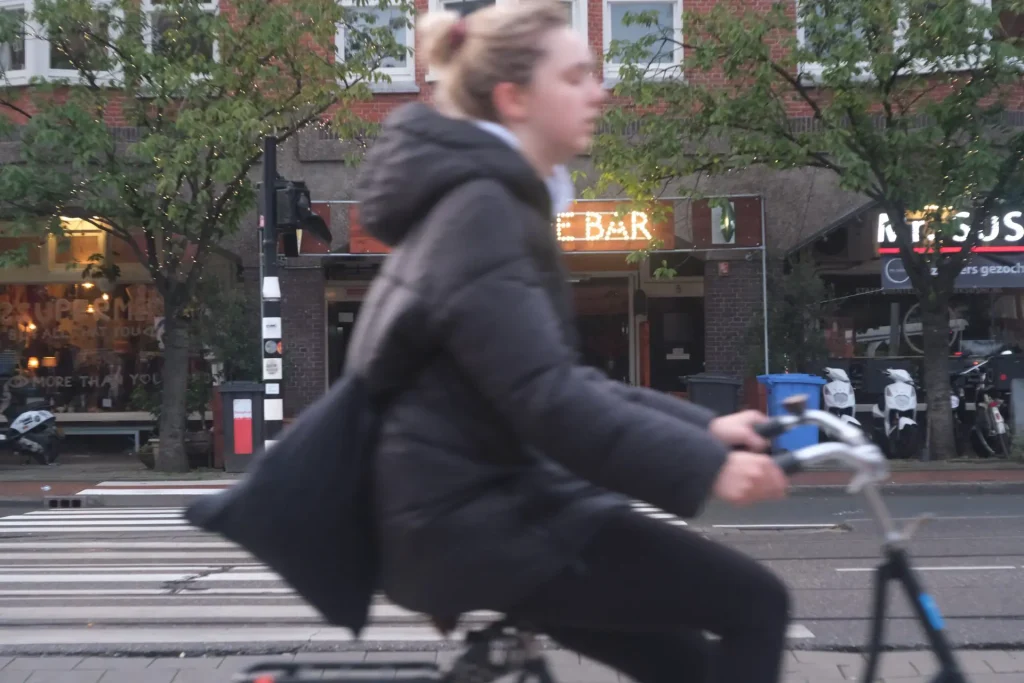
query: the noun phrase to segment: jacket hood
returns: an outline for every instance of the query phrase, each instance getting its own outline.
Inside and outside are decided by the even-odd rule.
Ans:
[[[377,140],[362,163],[356,186],[360,223],[369,234],[389,246],[394,246],[401,242],[448,192],[468,181],[487,178],[500,182],[515,196],[545,215],[550,212],[551,200],[546,185],[520,153],[498,137],[480,128],[472,122],[445,117],[426,104],[412,103],[395,110],[387,119]]]

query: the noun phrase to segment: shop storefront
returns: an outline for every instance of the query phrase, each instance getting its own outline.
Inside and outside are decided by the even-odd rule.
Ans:
[[[920,378],[920,361],[923,354],[920,309],[885,213],[870,206],[854,220],[823,237],[809,247],[808,255],[818,263],[820,272],[833,291],[835,314],[829,329],[830,352],[836,365],[849,368],[856,388],[864,390],[857,395],[861,410],[868,411],[871,398],[884,387],[883,371],[888,365],[906,367]],[[965,359],[986,354],[1003,345],[1020,345],[1024,340],[1024,222],[1021,209],[1003,209],[991,221],[955,284],[956,289],[950,303],[949,355]],[[916,241],[924,247],[929,239],[924,221],[912,221]],[[970,226],[964,222],[955,240],[965,239]],[[970,216],[963,214],[958,217],[967,222]]]
[[[652,264],[628,264],[625,256],[658,240],[669,250],[676,245],[674,205],[668,201],[656,211],[619,212],[619,201],[579,201],[556,218],[556,236],[566,255],[581,339],[582,361],[600,369],[616,380],[680,393],[684,386],[679,378],[702,371],[704,362],[703,262],[693,260],[670,284],[652,277]],[[342,372],[345,352],[362,300],[375,270],[366,262],[377,261],[388,249],[359,228],[355,205],[333,207],[349,211],[350,255],[366,255],[363,262],[353,257],[327,267],[326,290],[327,364],[328,378],[332,383]]]
[[[22,251],[24,264],[0,269],[0,412],[17,394],[27,392],[46,398],[62,429],[70,436],[116,436],[118,449],[138,445],[153,426],[153,418],[147,409],[152,395],[159,395],[162,377],[163,300],[133,255],[109,242],[106,234],[81,220],[65,219],[68,238],[59,242],[54,238],[0,237],[0,252]],[[83,267],[97,254],[104,255],[107,263],[116,264],[119,271],[115,280],[105,277],[83,278]],[[205,362],[195,358],[196,371]]]

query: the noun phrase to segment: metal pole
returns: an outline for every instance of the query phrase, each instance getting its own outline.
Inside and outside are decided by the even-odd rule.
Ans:
[[[276,150],[277,136],[267,136],[264,140],[262,213],[261,220],[263,249],[261,291],[261,339],[263,346],[263,364],[262,377],[264,384],[264,446],[270,448],[283,428],[283,376],[281,294],[277,260],[278,248],[276,187],[277,181]]]
[[[770,373],[769,360],[770,357],[769,348],[768,303],[767,298],[767,270],[765,208],[765,202],[763,197],[761,197],[760,208],[761,206],[761,249],[762,271],[762,303],[763,325],[764,363],[764,371],[766,375]]]

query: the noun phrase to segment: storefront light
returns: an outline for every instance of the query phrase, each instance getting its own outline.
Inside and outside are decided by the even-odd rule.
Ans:
[[[94,314],[95,313],[95,309],[94,305],[90,303],[86,308],[86,313],[90,314]]]
[[[57,365],[57,360],[56,356],[45,356],[42,361],[42,366],[45,368],[55,368]]]
[[[26,324],[26,329],[31,332],[32,332],[36,331],[37,327],[35,323],[34,322],[30,322]]]
[[[110,299],[110,295],[107,293],[103,293],[101,297],[104,301],[109,301]]]
[[[91,289],[95,286],[93,282],[85,282],[81,284],[84,289]]]
[[[30,357],[27,362],[27,367],[30,369],[36,369],[40,367],[40,362],[38,357]]]

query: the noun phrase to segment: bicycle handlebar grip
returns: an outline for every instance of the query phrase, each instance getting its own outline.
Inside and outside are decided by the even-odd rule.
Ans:
[[[785,434],[787,427],[777,420],[770,420],[766,422],[757,424],[754,427],[754,431],[761,436],[767,439],[770,439]]]
[[[790,475],[798,473],[802,470],[802,462],[791,452],[787,452],[779,455],[774,458],[775,462],[785,474]]]

